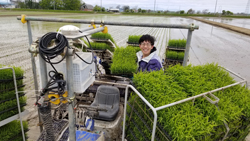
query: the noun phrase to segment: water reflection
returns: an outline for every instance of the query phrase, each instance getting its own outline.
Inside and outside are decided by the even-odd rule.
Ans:
[[[213,27],[215,26],[212,26],[211,29],[210,37],[212,37],[213,33]]]
[[[204,17],[203,19],[217,22],[231,25],[241,27],[250,29],[250,19],[246,19],[234,18],[219,18],[221,17],[215,18],[209,18],[205,17],[207,18]]]

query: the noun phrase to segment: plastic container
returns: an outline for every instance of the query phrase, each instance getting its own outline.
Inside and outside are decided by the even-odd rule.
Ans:
[[[74,92],[81,93],[85,91],[95,80],[95,65],[94,61],[92,64],[87,64],[75,55],[73,57],[73,78],[74,84],[73,82]],[[67,82],[66,59],[64,59],[61,63],[57,64],[53,64],[53,65],[56,69],[56,70],[64,75],[64,80],[66,80]],[[77,52],[77,53],[81,58],[87,62],[91,62],[93,55],[92,57],[92,53],[86,52]],[[54,69],[52,67],[50,64],[46,63],[47,67],[47,74]],[[36,63],[36,64],[39,71],[40,85],[41,83],[41,79],[39,62]],[[53,63],[54,62],[61,59],[61,56],[58,57],[53,59]],[[48,74],[48,82],[50,78]],[[41,86],[40,87],[41,89]],[[67,87],[66,88],[67,90]]]

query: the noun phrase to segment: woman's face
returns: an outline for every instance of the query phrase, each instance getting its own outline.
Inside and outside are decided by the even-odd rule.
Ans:
[[[153,44],[152,46],[151,43],[149,41],[145,41],[140,44],[139,45],[140,48],[143,54],[143,57],[148,57],[146,56],[150,55],[151,49],[153,48]]]

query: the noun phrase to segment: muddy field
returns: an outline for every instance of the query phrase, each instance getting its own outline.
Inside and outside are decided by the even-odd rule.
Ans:
[[[192,19],[175,17],[163,17],[141,16],[102,15],[89,15],[81,14],[83,15],[71,16],[52,16],[59,18],[69,18],[95,20],[132,22],[145,23],[155,23],[178,24],[189,24],[193,23],[200,26],[200,29],[193,32],[190,54],[189,64],[197,65],[215,62],[222,66],[227,68],[239,74],[250,82],[250,76],[249,72],[250,68],[250,63],[247,62],[250,60],[250,40],[249,36],[225,29],[219,27],[215,27]],[[39,128],[35,125],[38,123],[37,118],[37,111],[35,105],[34,107],[35,99],[30,56],[28,52],[28,41],[27,24],[23,24],[14,17],[0,17],[0,64],[20,66],[25,70],[25,81],[28,100],[27,101],[28,106],[26,107],[31,113],[25,117],[29,120],[29,140],[36,140],[39,133]],[[163,60],[168,40],[171,39],[187,38],[187,30],[181,29],[150,28],[117,26],[108,26],[109,32],[113,37],[118,46],[126,46],[126,42],[129,35],[133,35],[150,34],[156,37],[157,40],[155,46],[157,47],[159,55]],[[43,35],[48,32],[55,31],[59,28],[68,23],[66,23],[31,22],[33,40]],[[87,27],[89,25],[72,24],[81,28]]]

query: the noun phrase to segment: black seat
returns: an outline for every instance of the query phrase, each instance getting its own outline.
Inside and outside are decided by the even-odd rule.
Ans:
[[[108,111],[99,111],[99,116],[94,119],[97,119],[109,121],[114,121],[119,111],[120,93],[118,88],[113,86],[110,86],[102,85],[98,87],[97,91],[96,96],[93,103],[92,102],[91,106],[95,106],[106,109]]]

